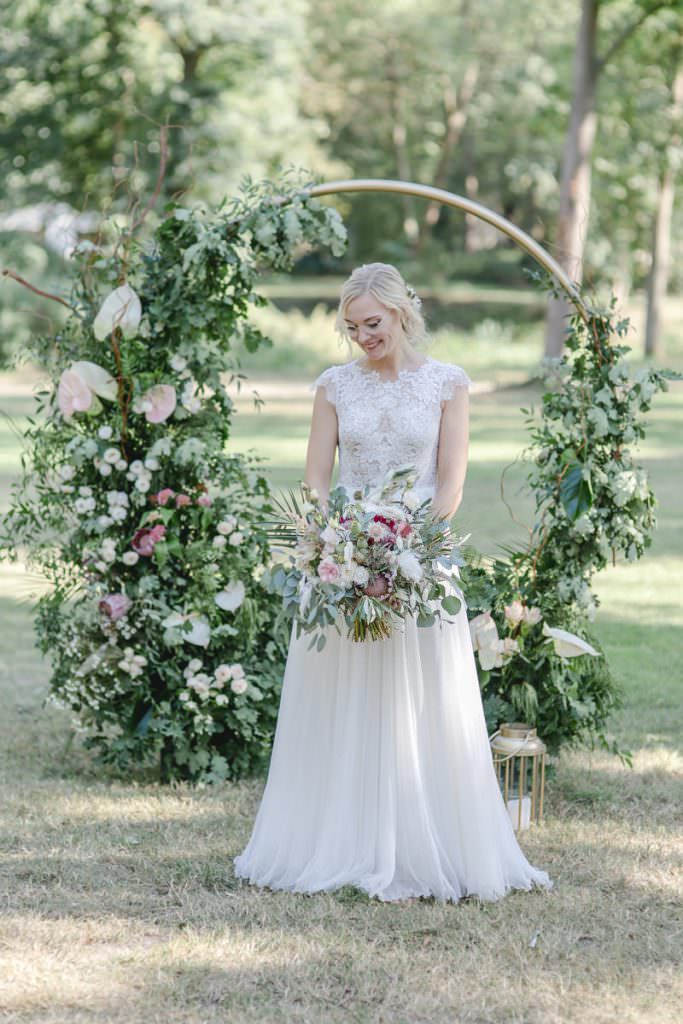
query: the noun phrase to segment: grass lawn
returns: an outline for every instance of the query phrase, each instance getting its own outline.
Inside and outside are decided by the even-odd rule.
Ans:
[[[612,718],[611,731],[635,753],[633,771],[603,752],[564,752],[546,796],[546,820],[520,838],[526,855],[556,881],[552,893],[514,893],[494,904],[381,904],[350,888],[311,897],[258,890],[233,877],[232,860],[247,841],[264,781],[259,778],[211,789],[163,788],[142,781],[121,783],[95,768],[69,729],[68,714],[43,706],[49,671],[33,648],[29,594],[33,584],[17,566],[0,567],[1,592],[0,841],[0,1019],[6,1022],[160,1024],[307,1022],[527,1024],[661,1023],[682,1019],[681,934],[681,693],[683,536],[683,384],[657,399],[642,456],[660,502],[655,543],[642,562],[608,568],[595,582],[601,603],[594,626],[625,693],[625,707]],[[458,524],[484,553],[525,536],[500,500],[500,475],[526,441],[519,407],[539,400],[538,391],[520,384],[525,365],[501,377],[480,363],[472,403],[471,461]],[[265,454],[274,485],[292,482],[301,475],[311,406],[306,380],[252,377],[238,402],[233,444]],[[0,408],[21,420],[30,410],[30,377],[0,374]],[[18,467],[18,445],[7,424],[0,418],[0,500],[5,508],[7,488]],[[524,468],[515,463],[506,474],[505,494],[518,520],[529,521],[530,504],[518,491]],[[267,400],[260,414],[249,401],[252,386]]]

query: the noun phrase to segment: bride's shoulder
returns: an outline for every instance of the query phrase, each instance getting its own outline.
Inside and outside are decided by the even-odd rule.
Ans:
[[[335,364],[328,367],[320,373],[317,377],[309,386],[309,391],[314,392],[319,386],[325,389],[326,396],[330,402],[335,403],[337,399],[339,386],[341,382],[347,376],[354,364],[352,361],[344,364]]]
[[[457,388],[471,388],[473,382],[462,366],[445,362],[429,357],[433,373],[440,385],[440,400],[447,400],[453,397]]]

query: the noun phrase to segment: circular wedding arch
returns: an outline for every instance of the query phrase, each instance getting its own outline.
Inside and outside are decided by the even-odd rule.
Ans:
[[[530,255],[553,276],[564,290],[568,298],[583,318],[587,319],[587,311],[578,289],[558,262],[529,235],[506,218],[477,202],[443,189],[417,183],[398,180],[370,178],[338,180],[317,185],[305,190],[305,194],[315,197],[350,192],[376,192],[409,195],[434,201],[460,210],[490,224],[510,238]]]

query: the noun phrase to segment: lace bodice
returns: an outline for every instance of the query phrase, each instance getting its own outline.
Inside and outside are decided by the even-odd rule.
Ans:
[[[472,381],[461,367],[428,357],[416,370],[401,370],[396,381],[383,379],[378,371],[362,369],[356,361],[329,367],[310,386],[311,391],[322,385],[329,401],[335,405],[338,419],[339,483],[350,493],[369,484],[372,488],[380,486],[389,469],[407,465],[415,465],[418,475],[415,487],[424,497],[433,495],[436,482],[438,442],[443,403],[453,397],[456,388],[470,386]]]

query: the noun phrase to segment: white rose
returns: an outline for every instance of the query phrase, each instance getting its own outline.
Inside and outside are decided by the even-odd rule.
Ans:
[[[58,474],[63,481],[66,481],[72,479],[75,473],[75,467],[70,464],[65,464],[60,466],[58,470]]]
[[[105,462],[101,462],[98,468],[99,473],[104,477],[108,477],[112,472],[112,467],[109,463]]]
[[[247,688],[247,684],[246,679],[242,678],[234,678],[231,683],[231,689],[234,693],[241,694],[245,692]]]
[[[232,669],[230,665],[226,664],[221,664],[215,669],[214,675],[216,680],[220,685],[224,685],[228,680],[232,678]]]
[[[356,585],[363,587],[367,586],[369,579],[369,570],[364,566],[357,566],[354,572],[353,581]]]
[[[111,438],[113,433],[112,427],[108,425],[104,425],[98,429],[98,434],[99,438],[103,440],[107,440]]]
[[[125,459],[121,458],[115,465],[115,468],[119,471],[124,471],[128,468],[128,464]]]
[[[106,515],[102,515],[97,518],[97,524],[99,528],[103,530],[108,528],[109,526],[113,525],[114,520],[110,516]]]
[[[217,524],[216,528],[219,533],[223,535],[227,535],[231,533],[235,528],[235,524],[234,520],[223,520]]]
[[[148,470],[153,471],[157,471],[160,467],[160,463],[156,458],[152,456],[148,456],[144,461],[144,465]]]
[[[129,471],[135,475],[137,475],[144,472],[145,468],[143,462],[140,460],[135,460],[129,464]]]
[[[122,522],[126,519],[127,515],[127,511],[124,507],[119,505],[112,508],[111,511],[111,517],[114,521],[118,522]]]
[[[121,560],[125,564],[129,566],[135,565],[139,561],[139,556],[137,552],[133,551],[126,551],[122,556]]]
[[[336,546],[340,539],[336,531],[329,525],[321,532],[320,537],[325,545]]]
[[[89,486],[82,486],[78,488],[79,492],[79,495],[84,498],[91,498],[93,493],[92,490]]]
[[[118,462],[121,457],[121,452],[116,448],[113,447],[106,449],[103,455],[103,460],[107,463],[113,465]]]
[[[242,533],[238,532],[233,532],[229,538],[229,544],[232,546],[239,546],[242,542],[244,538]]]
[[[218,534],[213,538],[212,543],[214,547],[219,548],[224,548],[227,542],[225,536]]]
[[[404,493],[403,498],[403,502],[410,511],[414,511],[421,504],[421,499],[415,490],[411,489],[407,489]]]

